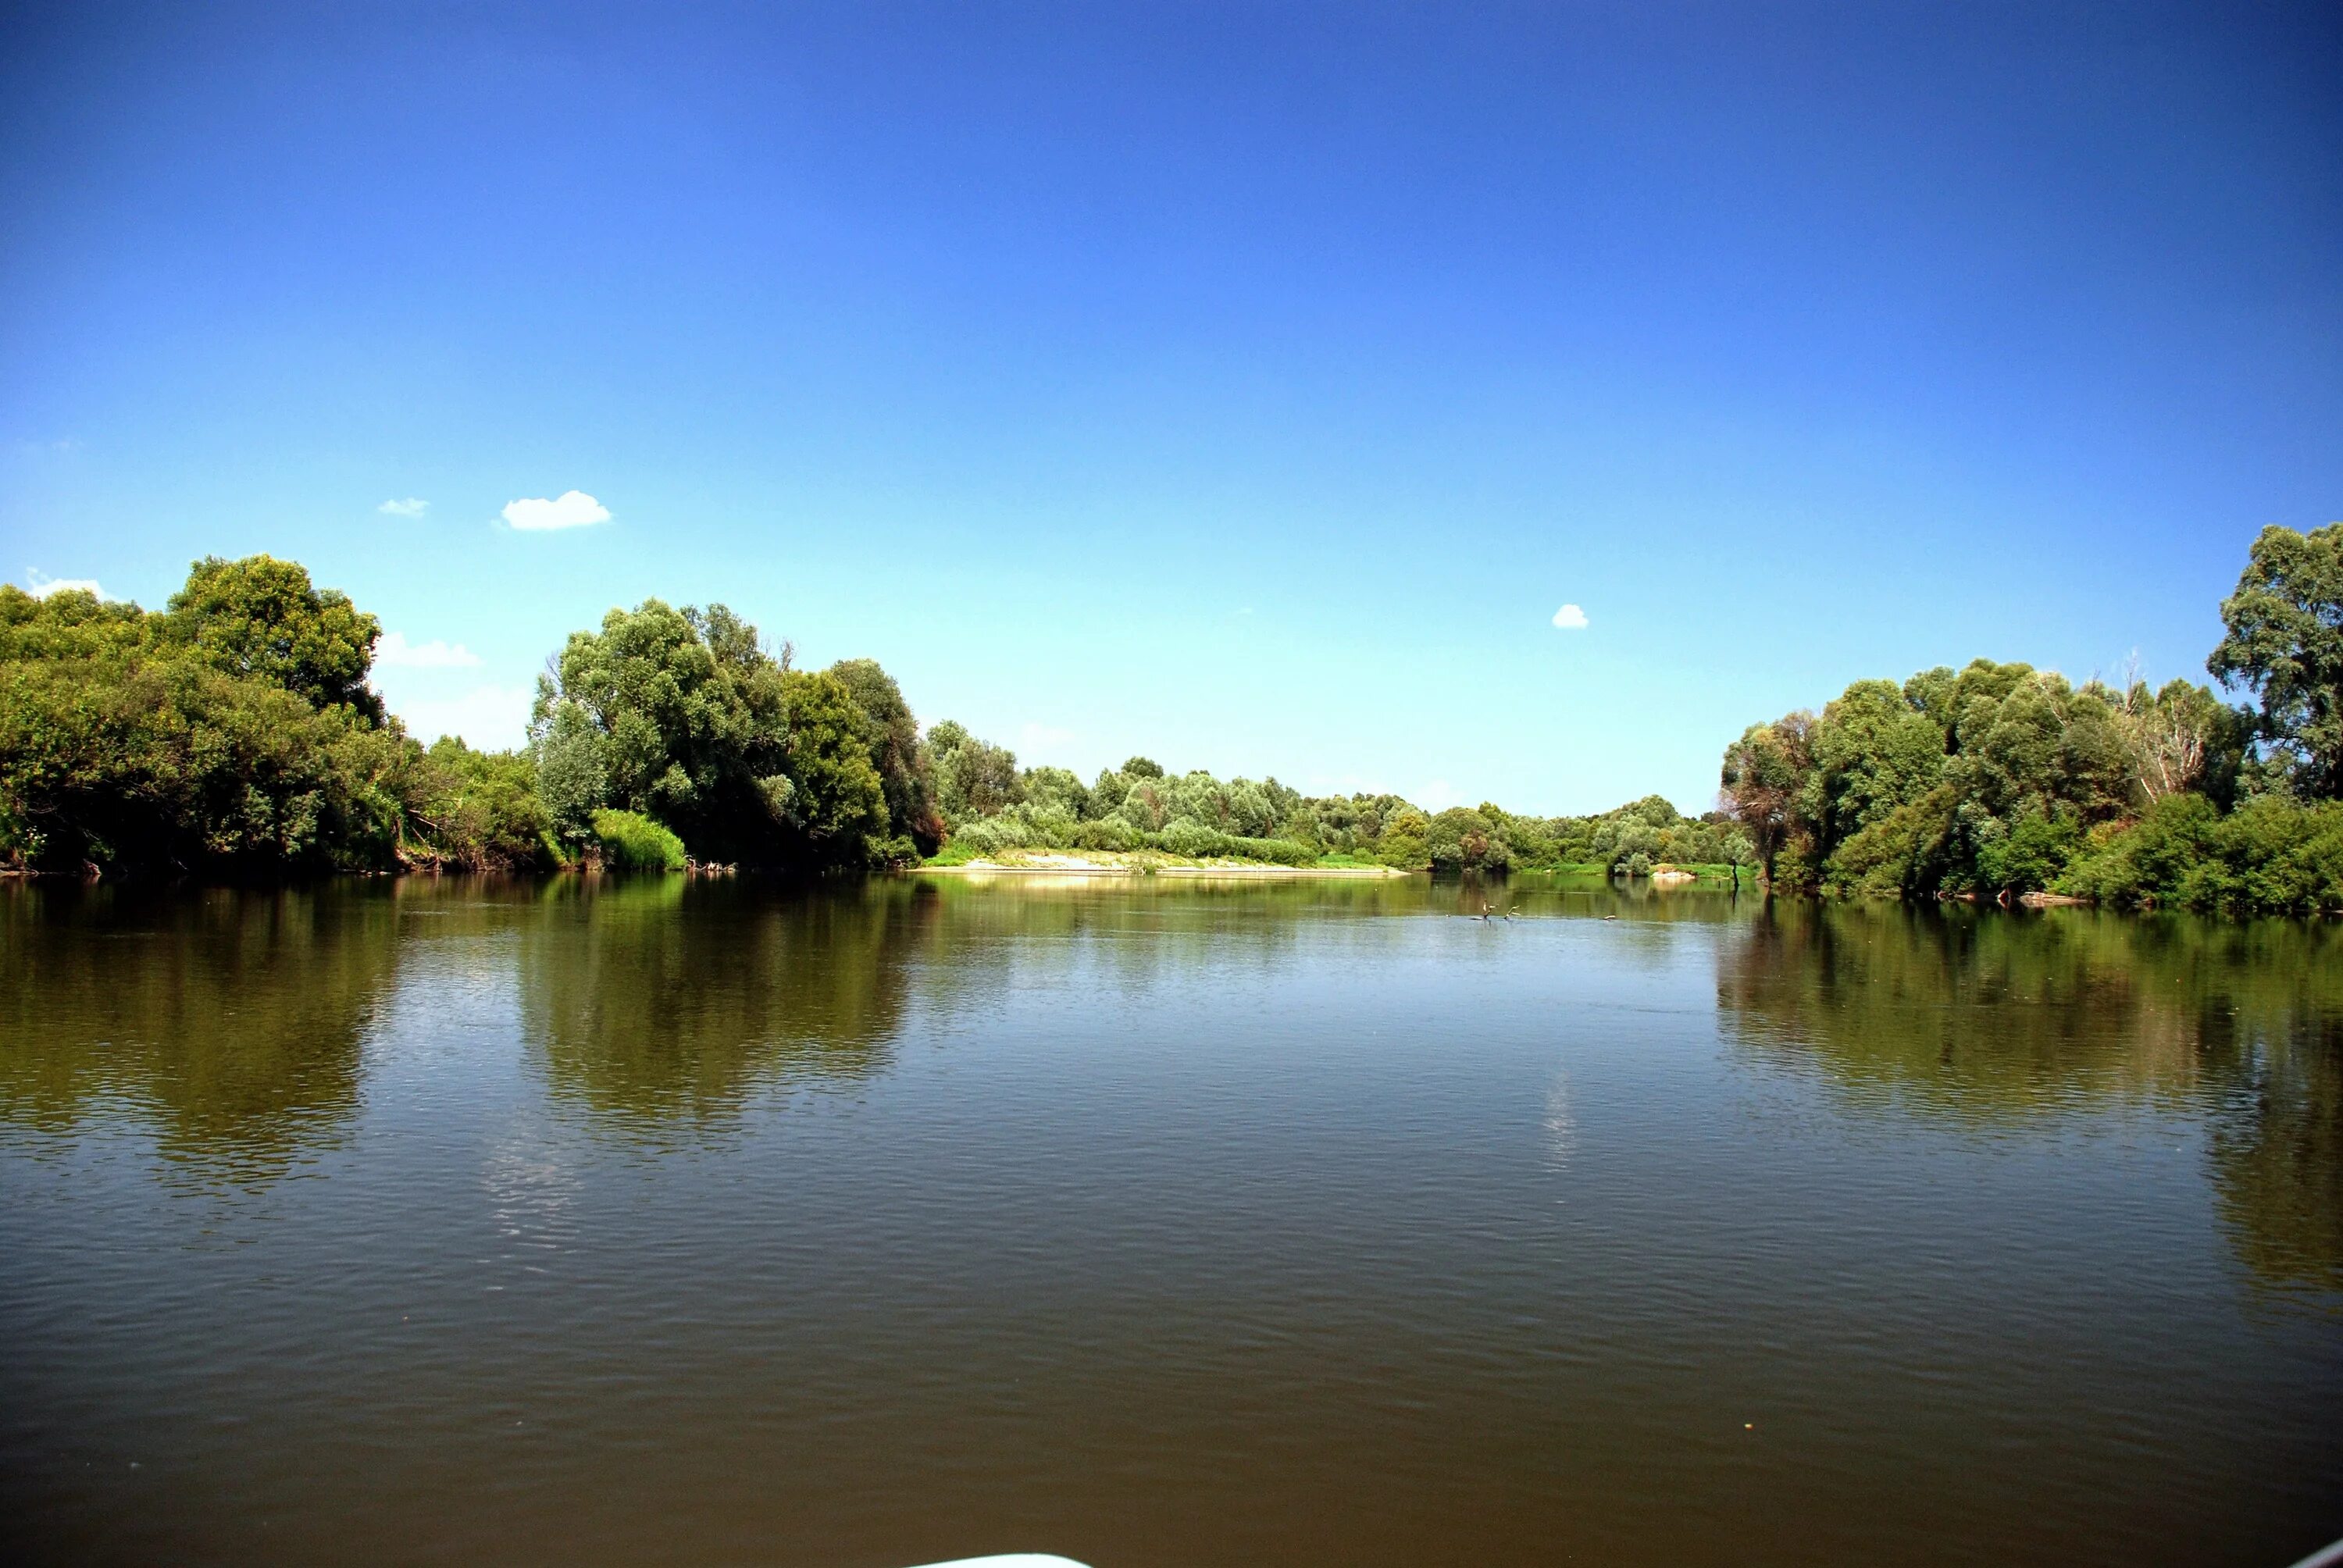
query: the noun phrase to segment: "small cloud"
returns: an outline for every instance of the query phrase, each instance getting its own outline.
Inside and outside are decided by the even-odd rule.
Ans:
[[[1029,721],[1021,728],[1021,744],[1028,753],[1061,749],[1075,740],[1074,732]]]
[[[523,498],[511,501],[502,510],[502,518],[513,529],[528,531],[558,530],[608,521],[612,514],[593,497],[574,488],[555,498]]]
[[[379,514],[406,518],[421,518],[427,510],[430,503],[425,499],[409,498],[405,499],[388,499],[377,508]]]
[[[1552,623],[1556,628],[1567,630],[1585,629],[1588,626],[1588,618],[1581,607],[1574,603],[1565,603],[1553,615]]]
[[[377,644],[375,655],[377,664],[398,668],[436,668],[477,667],[481,663],[480,658],[460,644],[451,645],[440,638],[419,644],[410,644],[403,634],[395,630],[383,636]]]
[[[60,591],[85,591],[101,599],[107,598],[97,580],[80,578],[50,578],[37,569],[28,571],[25,589],[33,598],[44,599]]]

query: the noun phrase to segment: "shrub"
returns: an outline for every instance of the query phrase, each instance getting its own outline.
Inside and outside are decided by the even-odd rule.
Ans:
[[[1131,851],[1142,847],[1144,835],[1122,818],[1110,818],[1081,823],[1074,832],[1074,848],[1098,851]]]
[[[2157,800],[2137,822],[2096,830],[2058,884],[2060,890],[2119,905],[2157,904],[2241,913],[2304,913],[2343,910],[2343,803],[2303,804],[2284,796],[2250,799],[2227,818],[2203,796],[2180,792]]]
[[[683,844],[674,833],[648,817],[633,812],[607,809],[595,812],[592,824],[605,866],[614,869],[673,871],[686,869],[688,862]]]
[[[457,737],[444,737],[429,749],[418,776],[409,811],[420,836],[408,845],[408,858],[472,870],[498,871],[548,870],[566,859],[554,837],[552,818],[535,789],[535,772],[526,754],[474,751]]]
[[[1192,858],[1199,858],[1223,853],[1220,847],[1224,835],[1192,819],[1182,818],[1169,823],[1159,835],[1161,847],[1167,853]]]
[[[1980,845],[1975,860],[1980,882],[1988,890],[2027,891],[2053,887],[2064,872],[2082,841],[2081,823],[2076,817],[2063,813],[2056,815],[2028,814],[2020,818],[2006,834]]]

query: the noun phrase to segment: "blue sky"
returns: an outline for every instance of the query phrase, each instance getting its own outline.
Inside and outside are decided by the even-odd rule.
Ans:
[[[2343,518],[2343,20],[2334,6],[1056,6],[224,8],[75,6],[11,15],[0,89],[0,577],[79,579],[158,606],[202,553],[290,555],[379,615],[405,656],[378,682],[417,730],[514,742],[532,677],[567,632],[644,597],[730,603],[809,662],[877,656],[919,710],[1086,772],[1141,749],[1170,765],[1549,811],[1600,809],[1653,790],[1704,808],[1722,747],[1748,722],[1825,700],[1851,680],[1987,655],[2064,668],[2197,676],[2253,532]],[[578,490],[609,517],[571,528],[514,528],[504,508]]]

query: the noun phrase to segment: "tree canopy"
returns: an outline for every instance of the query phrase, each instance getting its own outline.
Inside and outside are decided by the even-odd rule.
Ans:
[[[2278,527],[2266,528],[2255,540],[2235,592],[2220,605],[2227,633],[2207,661],[2209,671],[2221,680],[2248,689],[2258,699],[2258,733],[2307,798],[2343,799],[2343,523],[2334,523],[2305,534]]]

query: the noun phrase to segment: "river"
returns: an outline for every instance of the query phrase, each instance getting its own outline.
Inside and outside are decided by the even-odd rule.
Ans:
[[[0,1548],[15,1563],[904,1564],[981,1552],[1059,1551],[1102,1568],[1256,1563],[2284,1563],[2343,1533],[2343,925],[1786,902],[1520,879],[1510,884],[892,879],[814,892],[738,880],[408,879],[267,891],[0,887]]]

